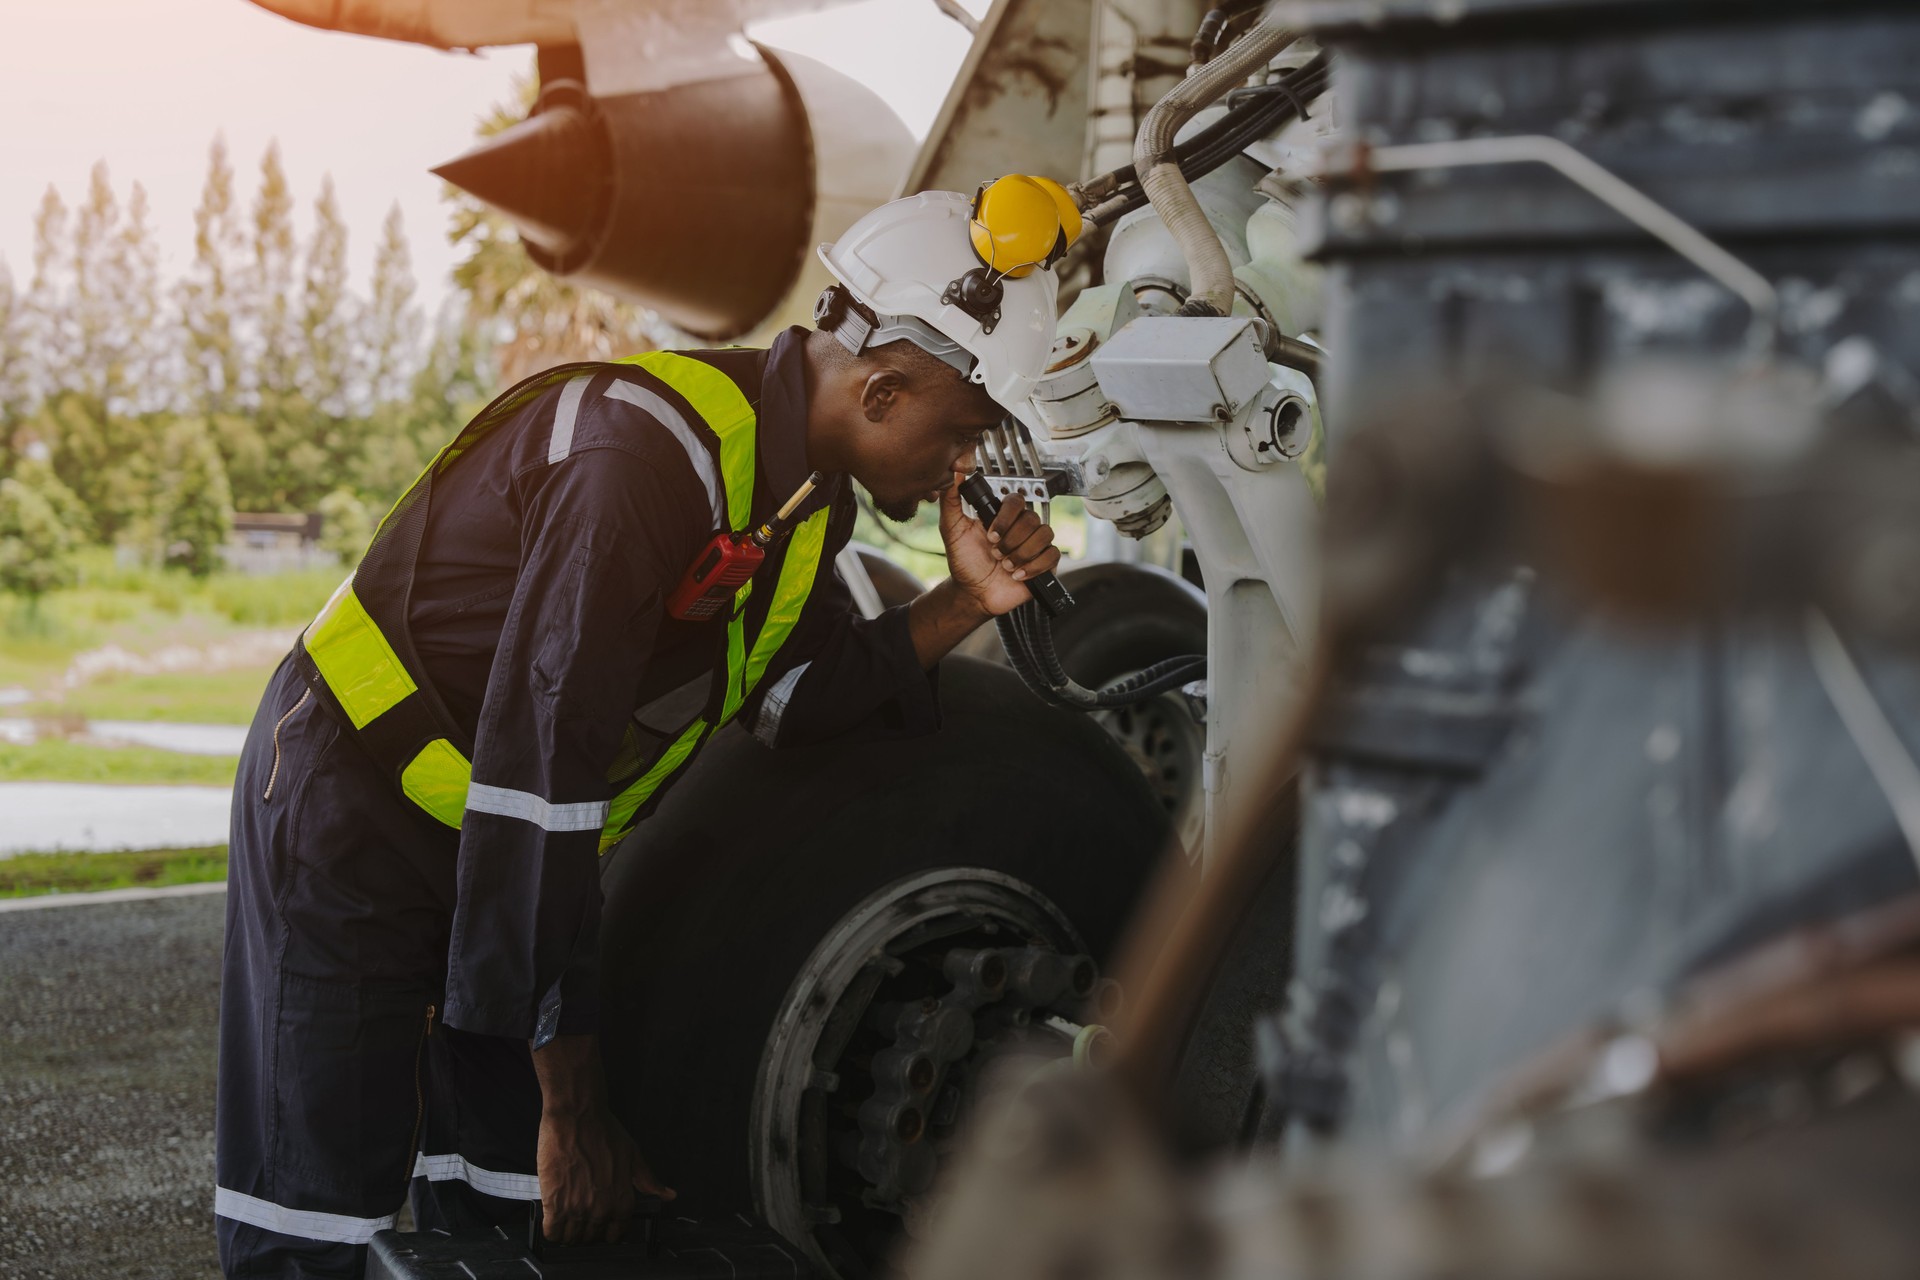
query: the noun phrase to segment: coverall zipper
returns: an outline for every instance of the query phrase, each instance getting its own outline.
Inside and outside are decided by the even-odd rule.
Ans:
[[[276,723],[272,734],[273,748],[273,763],[268,782],[262,796],[263,800],[269,800],[276,782],[281,760],[280,732],[285,723],[304,706],[311,696],[313,690],[309,687],[303,691],[303,696]]]
[[[424,1030],[416,1049],[416,1058],[414,1075],[416,1099],[416,1117],[407,1153],[418,1159],[420,1140],[420,1132],[424,1117],[424,1097],[420,1075],[426,1041],[431,1035],[432,1024],[437,1006],[431,1003],[426,1006]],[[403,1197],[412,1179],[414,1162],[407,1162],[407,1171],[402,1190]]]

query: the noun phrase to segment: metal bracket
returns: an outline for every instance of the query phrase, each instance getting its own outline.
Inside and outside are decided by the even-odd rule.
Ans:
[[[976,469],[1001,499],[1018,493],[1028,505],[1039,507],[1045,519],[1052,496],[1082,490],[1078,467],[1068,461],[1043,456],[1022,425],[1010,421],[985,433],[976,451]]]

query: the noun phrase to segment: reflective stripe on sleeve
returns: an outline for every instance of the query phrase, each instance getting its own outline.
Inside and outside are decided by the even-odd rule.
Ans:
[[[693,357],[672,352],[653,351],[622,359],[619,363],[637,365],[673,388],[718,438],[721,473],[725,481],[726,519],[719,526],[743,532],[750,525],[757,417],[755,409],[731,378],[711,365]]]
[[[325,1242],[359,1245],[368,1243],[377,1232],[392,1228],[396,1214],[373,1218],[362,1218],[316,1211],[292,1209],[222,1187],[216,1187],[215,1215],[255,1226],[284,1235]]]
[[[646,388],[616,379],[605,391],[605,395],[637,406],[660,421],[682,446],[706,490],[715,528],[728,528],[726,506],[711,452],[677,410],[665,400]]]
[[[754,736],[769,748],[775,746],[781,720],[797,684],[810,665],[808,661],[784,673],[766,692],[754,729]]]
[[[549,832],[599,831],[603,825],[610,809],[610,801],[554,804],[537,795],[527,792],[471,782],[466,795],[466,810],[515,818],[530,822]]]
[[[474,1165],[458,1154],[421,1155],[417,1156],[413,1176],[424,1177],[433,1182],[462,1181],[483,1194],[499,1198],[532,1201],[541,1199],[538,1175],[501,1172],[484,1169]]]
[[[562,390],[555,413],[547,462],[556,463],[567,457],[571,449],[580,404],[592,376],[586,375],[567,382]]]

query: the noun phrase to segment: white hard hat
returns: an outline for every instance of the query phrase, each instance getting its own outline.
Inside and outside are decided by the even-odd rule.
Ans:
[[[990,311],[960,306],[959,289],[964,276],[984,270],[969,239],[974,203],[958,192],[928,191],[889,202],[857,220],[834,244],[819,246],[821,260],[858,302],[873,313],[876,323],[863,346],[905,337],[947,359],[1009,411],[1024,416],[1026,403],[1046,365],[1055,334],[1056,279],[1051,269],[1033,269],[1019,279],[1009,274],[990,274],[988,280],[999,288],[998,305]]]

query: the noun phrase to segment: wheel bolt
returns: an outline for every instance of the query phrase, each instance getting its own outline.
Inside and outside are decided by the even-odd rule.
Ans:
[[[897,1116],[894,1126],[895,1136],[904,1143],[911,1143],[917,1141],[924,1131],[924,1120],[920,1110],[909,1107],[903,1109]]]

